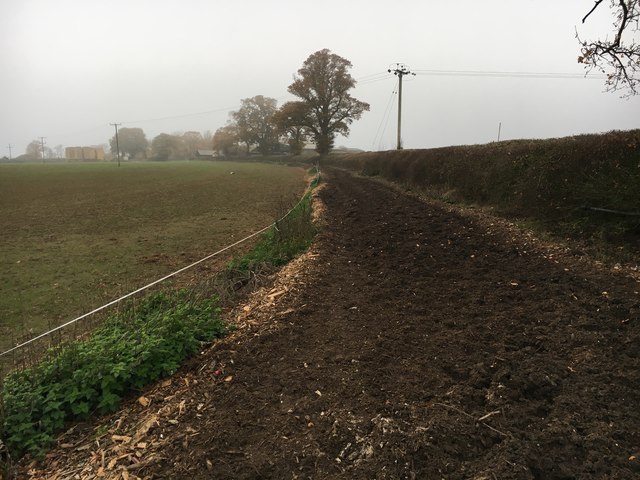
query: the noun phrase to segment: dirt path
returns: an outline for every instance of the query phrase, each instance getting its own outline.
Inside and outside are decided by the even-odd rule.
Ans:
[[[141,420],[128,431],[120,424],[120,433],[136,437],[131,440],[110,437],[84,450],[94,449],[93,470],[101,463],[96,451],[118,442],[130,443],[129,471],[143,478],[236,479],[250,478],[435,479],[533,479],[636,478],[640,476],[640,284],[624,275],[590,269],[568,259],[555,260],[536,248],[519,244],[498,228],[451,213],[371,181],[334,171],[320,196],[326,205],[328,225],[320,236],[307,269],[286,294],[274,295],[269,327],[257,327],[215,347],[178,379],[148,394],[152,404],[133,413]],[[123,476],[122,460],[109,465],[109,456],[102,472],[106,477]]]

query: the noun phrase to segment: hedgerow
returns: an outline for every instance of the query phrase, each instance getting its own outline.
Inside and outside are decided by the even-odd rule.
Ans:
[[[542,230],[564,236],[599,239],[613,243],[638,242],[640,233],[640,130],[630,130],[543,140],[513,140],[480,145],[455,146],[421,150],[406,150],[335,155],[327,158],[325,164],[347,168],[369,176],[377,176],[424,191],[429,195],[448,201],[493,207],[497,213],[514,218],[528,221]]]

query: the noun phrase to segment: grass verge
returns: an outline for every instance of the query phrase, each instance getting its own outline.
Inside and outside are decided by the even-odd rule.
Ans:
[[[309,191],[295,207],[264,234],[250,252],[243,256],[232,261],[229,266],[229,270],[243,272],[258,271],[266,267],[278,267],[285,264],[309,247],[315,234],[315,229],[311,217],[311,195]],[[317,180],[312,183],[312,187],[317,185]]]

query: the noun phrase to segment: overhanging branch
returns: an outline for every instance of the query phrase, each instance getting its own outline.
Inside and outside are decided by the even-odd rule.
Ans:
[[[604,0],[597,0],[595,3],[595,4],[591,10],[586,14],[582,20],[583,25],[587,19],[598,7],[602,2]]]

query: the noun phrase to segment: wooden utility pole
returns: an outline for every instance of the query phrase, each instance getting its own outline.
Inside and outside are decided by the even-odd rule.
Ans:
[[[122,125],[120,123],[111,123],[110,125],[114,126],[115,128],[116,147],[117,149],[117,159],[118,167],[120,167],[120,154],[119,147],[118,130],[118,126]]]
[[[45,151],[44,147],[45,143],[44,141],[46,137],[40,137],[41,146],[42,156],[42,160],[44,164],[45,162]]]
[[[402,105],[402,80],[405,75],[416,75],[410,71],[408,66],[404,65],[405,64],[396,63],[394,68],[387,69],[389,73],[393,73],[399,77],[398,100],[398,118],[397,141],[397,150],[402,150],[401,127]]]
[[[9,153],[9,161],[12,161],[12,145],[10,144],[8,145]]]

